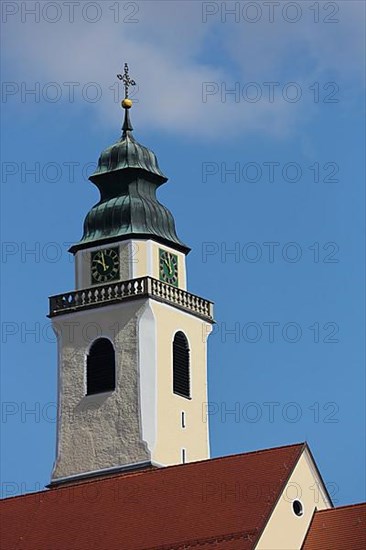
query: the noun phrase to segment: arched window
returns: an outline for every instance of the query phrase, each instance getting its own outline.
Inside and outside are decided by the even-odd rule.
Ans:
[[[173,392],[183,397],[190,398],[190,352],[187,339],[183,332],[177,332],[174,337],[173,344]]]
[[[115,390],[115,352],[112,344],[107,338],[100,338],[95,340],[90,348],[87,358],[87,395],[111,391]]]

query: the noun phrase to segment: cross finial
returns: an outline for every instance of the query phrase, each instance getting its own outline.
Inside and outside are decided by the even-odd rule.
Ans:
[[[124,66],[124,74],[117,74],[118,79],[122,81],[124,85],[125,93],[125,100],[129,98],[128,96],[129,94],[129,87],[131,86],[135,86],[136,82],[132,79],[130,78],[129,73],[129,68],[127,63],[125,63]]]
[[[128,98],[129,90],[129,86],[135,86],[136,82],[130,78],[129,73],[129,68],[127,62],[124,65],[124,74],[117,74],[117,78],[123,82],[125,91],[125,96],[121,103],[121,107],[125,109],[125,113],[124,122],[122,128],[123,132],[122,139],[125,139],[129,135],[131,138],[131,133],[133,129],[130,119],[129,114],[129,110],[132,106],[132,100]]]

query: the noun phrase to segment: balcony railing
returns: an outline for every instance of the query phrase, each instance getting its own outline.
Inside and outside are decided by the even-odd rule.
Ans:
[[[200,297],[178,288],[160,281],[151,277],[143,277],[127,281],[111,283],[85,289],[73,291],[50,297],[50,308],[49,317],[52,317],[78,311],[111,304],[119,303],[123,301],[149,297],[165,303],[173,305],[177,307],[209,321],[213,321],[213,303]]]

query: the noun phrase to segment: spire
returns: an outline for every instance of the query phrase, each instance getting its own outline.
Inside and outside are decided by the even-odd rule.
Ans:
[[[132,134],[133,128],[130,119],[129,112],[129,108],[131,107],[124,107],[125,111],[124,122],[122,128],[122,140],[126,139],[127,136],[131,137],[131,132]]]
[[[125,112],[124,122],[122,128],[122,140],[126,139],[127,135],[128,137],[133,130],[129,114],[129,109],[131,108],[133,103],[131,99],[129,99],[129,86],[135,86],[136,82],[130,78],[129,73],[129,68],[127,62],[124,65],[124,74],[117,74],[117,78],[122,81],[124,85],[125,95],[124,99],[122,100],[121,105]]]
[[[133,237],[147,239],[154,239],[186,253],[190,250],[178,237],[176,233],[174,219],[169,210],[159,202],[156,196],[156,191],[159,186],[167,182],[167,178],[161,171],[155,154],[149,149],[140,144],[132,135],[133,128],[130,120],[129,111],[132,106],[132,100],[128,97],[129,87],[137,84],[129,76],[129,70],[126,62],[124,68],[124,73],[116,76],[124,83],[125,95],[121,105],[125,112],[121,139],[101,152],[96,170],[89,178],[98,188],[100,192],[100,201],[92,207],[85,219],[83,238],[69,249],[74,253],[80,249],[89,247],[97,243],[114,242]]]

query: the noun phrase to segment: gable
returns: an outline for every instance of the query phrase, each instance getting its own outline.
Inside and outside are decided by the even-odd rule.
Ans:
[[[281,548],[281,550],[291,550],[301,547],[314,513],[316,509],[324,509],[332,506],[331,502],[309,449],[305,446],[297,463],[288,480],[255,548],[259,550],[267,550],[271,548]],[[296,500],[297,505],[293,506]]]

